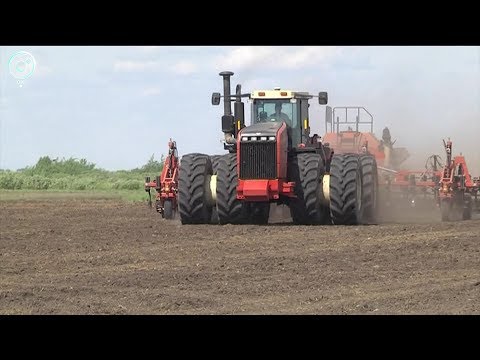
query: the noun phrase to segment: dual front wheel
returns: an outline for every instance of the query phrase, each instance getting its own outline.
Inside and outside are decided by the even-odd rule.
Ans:
[[[182,157],[179,175],[179,194],[178,198],[180,217],[183,224],[197,224],[216,223],[225,224],[229,223],[236,224],[267,224],[268,220],[270,207],[270,203],[246,203],[239,201],[236,197],[238,179],[236,167],[236,154],[216,155],[211,157],[204,154],[189,154]],[[212,176],[216,177],[214,194],[212,194]]]

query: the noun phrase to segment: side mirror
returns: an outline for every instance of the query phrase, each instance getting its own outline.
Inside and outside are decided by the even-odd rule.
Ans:
[[[319,104],[322,105],[326,105],[328,102],[328,93],[326,92],[319,92],[318,98],[319,100]]]
[[[219,93],[212,93],[212,97],[211,102],[212,100],[212,105],[219,105],[220,103],[221,94]]]

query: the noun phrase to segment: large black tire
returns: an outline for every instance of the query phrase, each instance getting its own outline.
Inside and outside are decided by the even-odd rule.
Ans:
[[[164,200],[163,212],[164,218],[168,220],[170,220],[174,218],[174,213],[173,204],[172,200],[166,200],[165,202]]]
[[[216,170],[217,170],[220,159],[225,155],[211,155],[210,158],[212,164],[212,168],[213,174],[216,174]]]
[[[375,157],[371,155],[360,155],[360,161],[362,180],[362,198],[363,214],[362,223],[373,223],[377,222],[378,210],[378,178],[377,165]]]
[[[208,155],[195,153],[182,156],[179,172],[178,183],[178,207],[182,224],[205,224],[210,222],[211,218],[212,207],[209,203],[210,197],[210,179],[212,172],[212,165]]]
[[[210,158],[212,165],[212,173],[213,175],[217,175],[217,170],[220,159],[223,155],[211,155]],[[219,222],[219,220],[216,206],[217,205],[213,206],[212,211],[211,223],[214,224],[218,224]]]
[[[332,159],[330,169],[330,213],[333,224],[338,225],[357,225],[362,223],[363,216],[362,199],[362,182],[361,169],[359,155],[353,154],[335,154]]]
[[[248,223],[249,218],[248,213],[248,208],[244,203],[237,199],[238,176],[237,171],[237,153],[229,153],[221,157],[217,169],[217,179],[216,200],[217,212],[220,224],[243,224]]]
[[[316,153],[300,153],[293,157],[288,166],[289,179],[295,182],[295,193],[298,197],[289,199],[289,206],[292,219],[295,224],[309,225],[318,224],[325,224],[329,222],[328,209],[320,204],[320,198],[322,183],[322,179],[325,172],[325,165],[320,155]]]

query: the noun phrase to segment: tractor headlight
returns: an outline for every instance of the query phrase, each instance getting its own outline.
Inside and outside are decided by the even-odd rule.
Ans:
[[[268,140],[273,141],[275,141],[275,136],[270,136],[268,139]]]

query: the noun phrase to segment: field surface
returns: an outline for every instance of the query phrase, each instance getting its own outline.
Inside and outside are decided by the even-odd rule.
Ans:
[[[181,225],[178,220],[166,221],[143,203],[96,197],[56,196],[14,200],[13,196],[0,201],[0,314],[480,314],[480,219],[442,224],[438,212],[385,214],[380,224],[365,226],[295,226],[290,224],[286,208],[272,208],[269,226],[240,225]]]

